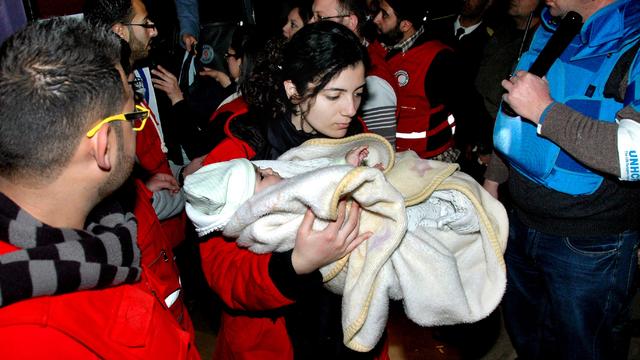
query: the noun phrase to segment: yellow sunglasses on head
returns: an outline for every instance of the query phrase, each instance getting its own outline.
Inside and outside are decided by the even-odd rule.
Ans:
[[[128,113],[123,113],[111,116],[106,118],[101,121],[95,126],[85,134],[90,138],[94,136],[104,124],[114,121],[128,121],[132,122],[133,130],[136,131],[141,131],[144,127],[149,116],[149,110],[144,107],[139,105],[135,105],[136,111]]]

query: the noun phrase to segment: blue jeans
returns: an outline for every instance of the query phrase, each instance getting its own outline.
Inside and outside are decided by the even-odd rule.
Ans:
[[[505,255],[507,267],[507,287],[502,306],[507,331],[520,359],[626,359],[630,341],[629,312],[631,301],[636,290],[635,281],[637,270],[637,251],[639,236],[638,231],[626,231],[620,234],[592,236],[562,236],[547,234],[525,226],[515,215],[511,213],[509,241]]]

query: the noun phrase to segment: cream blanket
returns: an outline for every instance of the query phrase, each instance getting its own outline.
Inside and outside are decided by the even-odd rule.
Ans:
[[[504,208],[469,176],[457,171],[457,165],[421,159],[413,151],[395,155],[384,139],[376,135],[366,134],[340,140],[324,139],[312,140],[284,154],[278,161],[262,163],[287,176],[296,175],[290,160],[303,161],[320,157],[340,158],[355,146],[365,143],[369,145],[369,164],[383,163],[385,174],[374,168],[340,165],[314,170],[284,181],[254,196],[235,213],[224,232],[226,236],[237,238],[237,244],[258,253],[289,250],[293,247],[297,230],[308,207],[318,216],[314,228],[320,230],[331,220],[336,220],[338,200],[346,198],[357,201],[363,209],[359,231],[372,231],[374,235],[346,257],[321,269],[326,288],[343,295],[342,318],[345,345],[357,351],[368,351],[378,342],[386,325],[389,299],[402,300],[408,318],[420,325],[427,326],[474,322],[483,318],[496,308],[505,290],[506,278],[503,256],[507,237],[507,217]]]

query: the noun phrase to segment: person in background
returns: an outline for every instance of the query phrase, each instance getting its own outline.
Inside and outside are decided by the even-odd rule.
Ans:
[[[384,59],[384,50],[378,41],[370,42],[363,37],[363,30],[367,20],[368,8],[365,0],[314,0],[312,6],[313,16],[310,22],[328,20],[336,22],[346,26],[356,34],[367,49],[371,64],[366,75],[367,86],[361,109],[361,115],[369,130],[384,137],[395,147],[396,141],[396,120],[398,112],[397,88],[393,73]]]
[[[292,5],[290,10],[287,16],[286,22],[282,29],[282,33],[285,38],[289,39],[299,30],[308,23],[312,16],[311,7],[310,1],[306,0],[298,0]]]
[[[504,91],[500,85],[501,81],[510,76],[518,60],[520,50],[527,51],[536,28],[540,22],[540,13],[543,3],[539,0],[509,0],[506,15],[500,26],[496,26],[494,34],[485,47],[479,66],[477,75],[475,79],[475,88],[482,97],[484,106],[489,117],[483,120],[482,142],[486,147],[479,150],[482,163],[487,164],[490,160],[493,148],[492,141],[493,126],[497,115]],[[531,22],[527,21],[531,15]],[[529,24],[528,32],[526,29]]]
[[[130,175],[134,162],[136,142],[134,132],[144,129],[149,111],[134,106],[133,93],[120,63],[120,48],[118,40],[108,29],[97,28],[77,19],[50,19],[31,24],[5,41],[0,50],[0,224],[3,233],[0,243],[0,355],[3,359],[46,358],[53,356],[70,359],[101,358],[118,359],[141,358],[200,359],[188,332],[181,328],[146,282],[150,271],[141,261],[137,241],[139,227],[132,213],[111,196]]]
[[[475,78],[484,48],[494,33],[493,27],[488,25],[486,19],[487,15],[493,4],[494,0],[467,0],[463,2],[460,12],[457,16],[450,17],[446,17],[440,20],[435,20],[428,24],[425,30],[427,33],[433,31],[435,36],[447,45],[453,48],[458,54],[463,63],[463,67],[459,71],[465,72],[465,76],[472,80]]]
[[[162,67],[153,70],[155,86],[162,91],[166,92],[172,103],[172,117],[181,120],[173,129],[188,156],[196,158],[206,155],[225,137],[224,128],[227,118],[232,114],[247,109],[246,103],[242,97],[241,85],[252,72],[259,52],[263,51],[266,40],[263,35],[258,33],[255,27],[250,25],[243,25],[235,29],[228,49],[225,55],[229,71],[229,75],[221,71],[205,68],[200,72],[200,76],[208,76],[219,82],[226,90],[227,95],[218,106],[214,114],[208,114],[206,118],[200,118],[194,113],[179,86],[175,76]]]
[[[494,147],[501,157],[493,157],[486,172],[485,188],[497,196],[498,183],[507,182],[512,208],[508,246],[505,255],[507,270],[507,287],[502,306],[507,331],[520,359],[627,359],[630,339],[629,309],[636,290],[639,232],[640,196],[637,155],[640,150],[640,95],[637,84],[640,79],[639,43],[640,39],[640,3],[633,0],[606,0],[590,1],[566,0],[548,2],[529,49],[522,57],[512,77],[501,82],[506,91],[502,98],[519,116],[498,115],[494,133]],[[572,11],[580,15],[583,27],[542,78],[527,71],[558,28],[558,21]]]
[[[398,89],[398,120],[396,134],[396,147],[398,151],[413,150],[422,158],[451,162],[456,162],[461,152],[454,147],[455,142],[461,148],[476,141],[475,120],[477,115],[474,107],[469,106],[468,102],[474,95],[470,93],[472,86],[466,84],[469,80],[458,70],[462,67],[460,60],[452,50],[425,31],[423,24],[427,19],[428,11],[428,3],[406,0],[382,0],[374,22],[378,28],[379,38],[387,50],[385,58],[396,78]]]
[[[356,353],[344,347],[340,320],[341,298],[323,289],[320,267],[342,257],[372,234],[358,234],[359,207],[351,208],[345,215],[345,204],[341,202],[337,220],[321,231],[311,230],[314,215],[308,211],[299,229],[295,247],[289,252],[259,255],[238,247],[234,243],[214,232],[206,236],[200,247],[205,275],[210,285],[228,308],[224,313],[215,351],[218,358],[279,359],[308,358],[388,358],[384,342],[370,353]],[[268,45],[262,61],[258,62],[243,94],[249,106],[249,111],[229,118],[227,137],[204,159],[206,164],[238,158],[259,159],[276,159],[279,155],[311,138],[322,137],[340,138],[364,131],[363,124],[355,118],[365,86],[365,71],[366,51],[351,30],[333,22],[325,21],[305,26],[287,42],[273,42]]]
[[[495,13],[494,0],[465,0],[457,14],[427,21],[425,25],[425,32],[431,36],[435,37],[454,50],[458,63],[455,71],[459,73],[458,78],[464,81],[457,84],[456,88],[462,95],[465,106],[473,116],[472,132],[477,135],[470,138],[457,139],[456,148],[461,150],[461,156],[457,159],[462,171],[472,176],[478,182],[482,183],[485,169],[485,162],[489,160],[491,151],[491,143],[489,134],[492,129],[492,121],[488,121],[489,115],[483,105],[482,97],[475,88],[474,84],[486,45],[493,38],[496,21],[491,22],[490,16]],[[499,85],[494,87],[500,89]],[[460,140],[470,140],[465,142]]]

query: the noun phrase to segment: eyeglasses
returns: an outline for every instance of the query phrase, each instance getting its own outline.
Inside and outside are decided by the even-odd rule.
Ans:
[[[111,116],[104,119],[95,126],[85,134],[90,138],[94,136],[104,124],[115,121],[128,121],[132,122],[133,130],[136,131],[141,131],[144,127],[149,116],[149,110],[139,105],[135,105],[136,111],[128,113],[123,113]]]
[[[329,16],[325,16],[315,15],[315,16],[318,21],[330,20],[331,19],[338,18],[342,18],[352,16],[349,14],[345,14],[341,15]]]
[[[142,27],[146,29],[156,29],[156,25],[154,23],[150,22],[146,22],[144,23],[123,23],[123,25],[132,26],[138,26]]]
[[[224,58],[227,59],[231,57],[235,58],[236,59],[240,58],[239,57],[238,54],[232,54],[228,52],[227,51],[224,55]]]
[[[128,83],[134,91],[134,92],[138,89],[145,87],[141,78],[135,77],[133,80],[129,81],[128,82]]]

